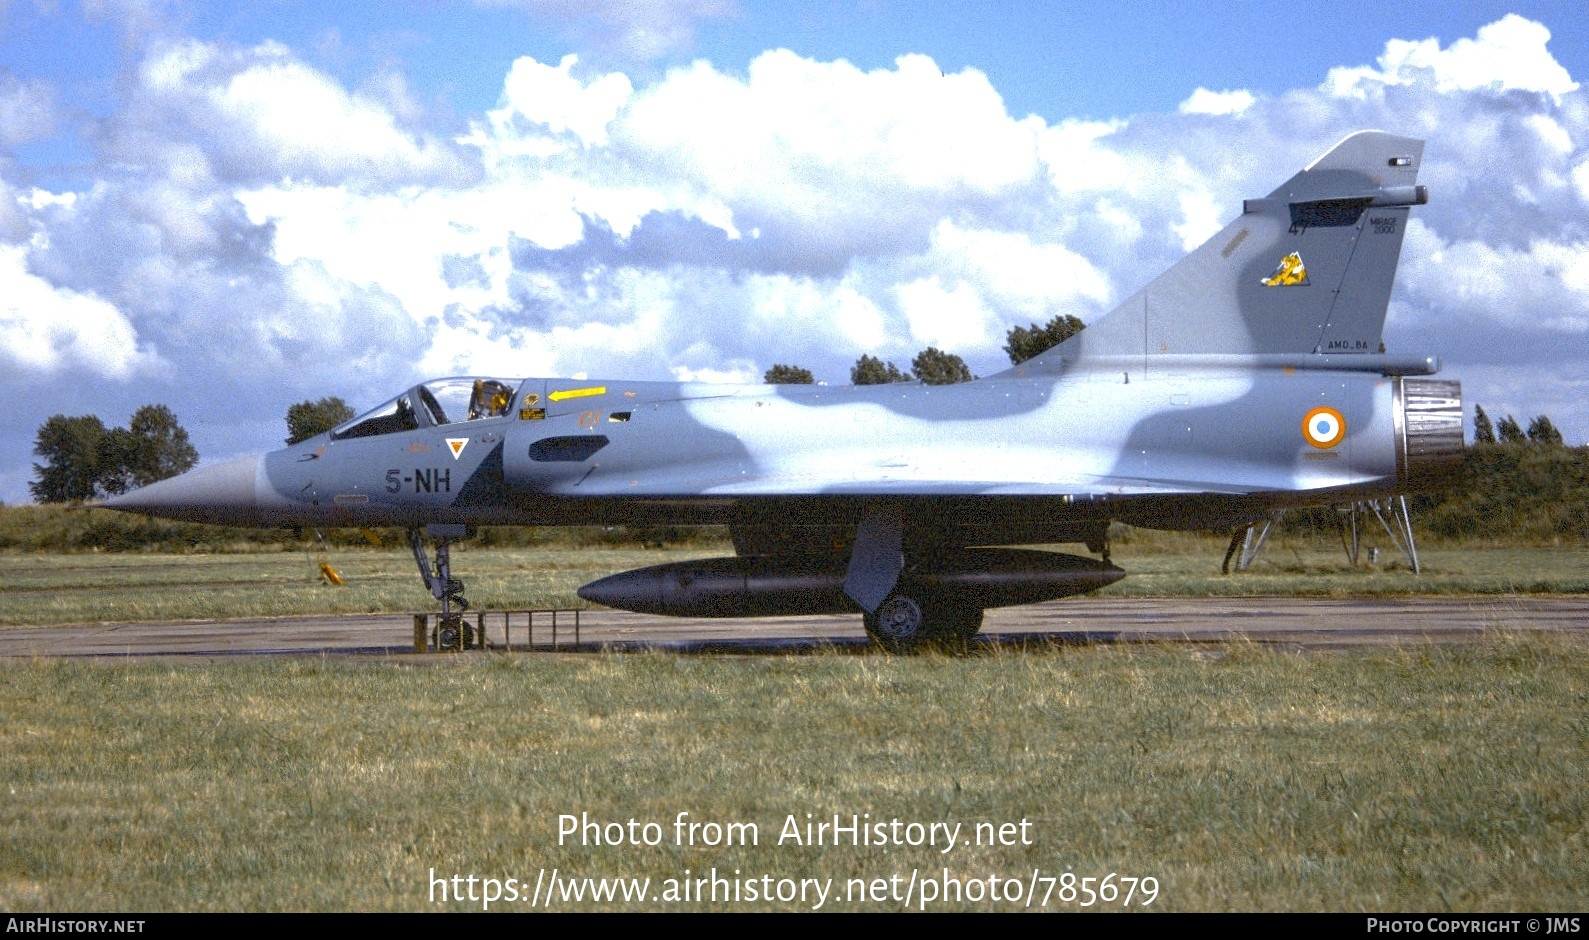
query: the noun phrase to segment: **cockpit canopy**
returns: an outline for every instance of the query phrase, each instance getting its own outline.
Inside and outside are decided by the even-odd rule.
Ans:
[[[426,382],[332,430],[329,434],[333,440],[359,438],[499,417],[508,413],[516,390],[523,380],[479,377],[453,377]]]

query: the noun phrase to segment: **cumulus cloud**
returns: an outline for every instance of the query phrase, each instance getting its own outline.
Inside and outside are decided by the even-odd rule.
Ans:
[[[837,379],[860,351],[905,357],[926,342],[955,346],[983,372],[996,368],[1004,328],[1068,311],[1090,320],[1229,221],[1245,197],[1262,195],[1352,129],[1380,127],[1429,138],[1424,178],[1436,193],[1409,242],[1391,325],[1392,343],[1404,351],[1435,351],[1460,366],[1470,337],[1510,336],[1514,356],[1559,356],[1562,338],[1583,339],[1583,210],[1589,196],[1585,111],[1579,87],[1549,53],[1544,26],[1509,16],[1455,42],[1392,40],[1375,66],[1343,66],[1320,85],[1262,99],[1246,91],[1194,90],[1175,114],[1097,122],[1014,119],[984,75],[971,69],[948,76],[926,57],[906,56],[891,69],[869,71],[774,50],[759,57],[739,76],[700,61],[643,87],[523,61],[514,70],[555,78],[562,90],[521,108],[510,82],[502,108],[516,119],[481,123],[471,141],[506,178],[536,188],[562,177],[559,235],[515,241],[509,253],[515,275],[535,284],[502,319],[509,329],[590,317],[622,332],[651,329],[664,355],[714,353],[761,364],[796,358]],[[628,319],[629,304],[611,302],[621,274],[628,286],[647,283],[661,316]],[[759,347],[771,294],[800,301],[778,306],[778,348]],[[561,347],[566,368],[607,351],[576,345]],[[711,342],[677,320],[723,319]],[[873,346],[833,350],[833,341],[873,338]]]
[[[92,184],[76,192],[52,193],[6,185],[0,216],[5,335],[0,350],[13,366],[8,381],[95,377],[100,383],[57,383],[60,388],[97,389],[102,400],[88,411],[122,404],[121,393],[167,399],[182,413],[212,422],[211,429],[269,427],[290,401],[339,392],[361,401],[385,393],[395,376],[409,376],[427,347],[427,323],[371,278],[341,277],[319,258],[278,254],[272,218],[251,218],[244,201],[250,184],[336,189],[345,196],[474,178],[449,141],[406,129],[380,103],[345,91],[274,44],[243,50],[188,41],[152,49],[133,73],[124,104],[92,127],[103,154]],[[6,430],[27,437],[48,413],[70,406],[67,395],[35,400],[42,412],[11,416]],[[231,436],[194,428],[196,441],[213,441]],[[271,442],[233,442],[221,455]],[[333,124],[348,135],[313,140]]]
[[[668,171],[779,223],[792,211],[801,213],[794,221],[807,225],[854,217],[861,208],[853,200],[885,200],[893,209],[919,216],[927,207],[920,203],[945,198],[974,206],[1036,181],[1040,168],[1035,150],[1040,119],[1012,120],[986,76],[973,69],[946,76],[931,59],[916,54],[899,58],[894,69],[865,72],[845,62],[817,62],[782,49],[758,55],[742,80],[702,62],[670,73],[662,83],[637,95],[622,124],[623,147],[664,159]]]
[[[365,192],[303,181],[262,186],[237,193],[251,223],[270,227],[275,261],[315,258],[339,278],[385,290],[432,330],[428,362],[465,364],[477,358],[517,362],[517,371],[583,371],[594,361],[662,377],[677,360],[711,353],[726,362],[803,354],[822,357],[836,379],[862,351],[909,355],[925,308],[901,284],[944,271],[950,296],[976,296],[976,319],[933,331],[991,353],[1002,343],[1001,317],[1040,318],[1051,303],[1077,295],[1099,304],[1108,294],[1101,274],[1045,231],[1025,232],[1011,225],[1045,197],[1040,120],[1012,120],[984,75],[971,71],[949,76],[918,55],[873,72],[775,52],[759,57],[742,78],[697,62],[638,92],[621,73],[577,73],[572,57],[552,66],[521,58],[505,80],[502,101],[458,141],[477,153],[488,177],[470,188]],[[722,363],[685,366],[695,375]],[[834,336],[852,341],[835,351]]]
[[[25,251],[20,245],[0,245],[0,339],[0,355],[7,359],[8,372],[34,378],[69,368],[78,373],[111,380],[123,380],[151,370],[158,364],[155,357],[139,348],[137,332],[116,307],[93,295],[56,287],[27,271]]]
[[[504,76],[500,100],[453,139],[432,131],[403,95],[350,91],[276,42],[241,48],[186,39],[154,43],[130,74],[124,100],[94,127],[101,158],[93,181],[74,193],[36,193],[13,178],[0,179],[0,287],[6,288],[4,357],[28,377],[84,370],[129,392],[149,380],[179,399],[202,385],[212,439],[234,452],[274,443],[238,437],[272,425],[292,401],[334,393],[365,406],[424,376],[473,372],[755,381],[773,362],[795,362],[836,383],[863,352],[903,362],[929,343],[962,355],[982,375],[1002,368],[1005,330],[1071,312],[1091,322],[1347,133],[1370,126],[1429,139],[1421,178],[1434,194],[1409,228],[1387,336],[1394,352],[1442,354],[1472,400],[1552,416],[1574,441],[1589,437],[1580,395],[1589,378],[1581,356],[1589,326],[1589,108],[1578,85],[1550,54],[1544,26],[1510,16],[1456,41],[1392,40],[1374,65],[1342,65],[1316,86],[1269,96],[1196,88],[1175,112],[1096,121],[1014,118],[987,76],[973,68],[949,73],[919,54],[875,70],[769,50],[740,70],[701,61],[647,77],[566,57],[554,64],[521,57]],[[0,79],[0,143],[47,133],[53,111],[47,87]],[[656,4],[658,22],[696,23],[705,6]],[[1546,362],[1554,381],[1518,384],[1502,377]]]
[[[1218,92],[1199,87],[1178,106],[1178,111],[1183,114],[1231,115],[1240,114],[1248,109],[1257,100],[1251,92],[1242,89]]]
[[[228,182],[244,183],[288,179],[371,187],[413,184],[444,185],[468,181],[474,171],[449,144],[426,132],[404,128],[390,107],[363,94],[347,92],[332,79],[300,62],[288,48],[274,41],[241,50],[189,39],[154,46],[138,69],[137,85],[125,111],[107,125],[106,150],[119,159],[145,164],[173,157]]]
[[[1489,335],[1496,339],[1486,350],[1488,361],[1538,365],[1580,362],[1584,342],[1589,339],[1589,241],[1562,243],[1543,237],[1519,248],[1472,239],[1446,239],[1416,220],[1408,226],[1408,255],[1416,261],[1405,265],[1401,275],[1403,291],[1424,307],[1423,325],[1434,328],[1456,321],[1468,343]],[[1548,337],[1578,337],[1577,343],[1553,343]]]
[[[1334,95],[1364,97],[1372,85],[1424,84],[1437,93],[1473,91],[1527,91],[1548,93],[1555,99],[1580,87],[1545,48],[1551,34],[1544,25],[1510,13],[1498,21],[1481,27],[1474,38],[1461,38],[1444,47],[1434,38],[1415,41],[1391,40],[1378,60],[1379,69],[1363,66],[1332,69],[1326,84]]]

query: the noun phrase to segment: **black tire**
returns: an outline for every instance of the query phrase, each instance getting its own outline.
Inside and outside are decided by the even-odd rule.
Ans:
[[[962,650],[981,629],[984,613],[981,608],[964,606],[943,598],[906,588],[889,595],[874,613],[864,614],[863,621],[867,634],[880,648],[893,653],[909,653],[933,646],[951,650]]]
[[[901,591],[890,594],[874,612],[864,614],[863,621],[867,633],[877,645],[888,652],[901,653],[914,652],[928,639],[927,626],[921,603],[909,593]]]
[[[437,647],[443,651],[455,651],[474,647],[474,627],[465,623],[459,614],[448,617],[444,617],[439,621],[437,629]]]
[[[982,608],[958,606],[946,601],[935,605],[933,621],[930,625],[930,636],[937,642],[951,649],[963,649],[981,630],[984,614]]]

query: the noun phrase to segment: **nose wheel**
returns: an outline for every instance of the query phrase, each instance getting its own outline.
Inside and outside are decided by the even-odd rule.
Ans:
[[[464,622],[461,614],[443,614],[437,629],[437,647],[444,651],[455,651],[473,647],[475,642],[474,630],[470,625]]]
[[[450,544],[468,536],[467,526],[457,525],[428,525],[422,530],[416,527],[408,530],[408,537],[413,554],[426,586],[441,605],[437,631],[437,645],[443,650],[455,650],[473,647],[475,641],[474,630],[462,620],[470,605],[464,594],[463,581],[452,577],[450,571]],[[436,557],[433,569],[426,553],[424,539],[427,534],[436,540]]]

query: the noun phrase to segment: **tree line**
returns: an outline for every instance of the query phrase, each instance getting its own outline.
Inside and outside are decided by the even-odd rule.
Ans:
[[[1494,426],[1482,406],[1476,405],[1474,423],[1474,444],[1503,444],[1530,443],[1548,446],[1564,446],[1563,436],[1548,416],[1541,414],[1532,419],[1525,431],[1512,415],[1508,415]]]
[[[127,427],[107,428],[97,416],[52,416],[39,428],[34,451],[45,463],[32,465],[37,479],[28,485],[31,493],[38,502],[71,502],[113,496],[186,471],[196,464],[199,456],[173,412],[165,405],[145,405],[134,412]]]
[[[127,427],[107,428],[97,415],[53,415],[39,428],[33,453],[44,462],[32,464],[36,479],[28,484],[33,500],[43,503],[83,502],[122,494],[190,470],[198,463],[198,453],[170,407],[153,403],[135,410]],[[288,445],[318,435],[354,417],[353,409],[338,397],[300,402],[287,409]]]
[[[893,363],[868,354],[861,355],[849,372],[852,385],[873,385],[915,381],[930,385],[941,385],[969,381],[975,378],[962,357],[930,346],[914,356],[908,375]],[[1074,315],[1054,316],[1043,327],[1033,323],[1028,327],[1014,327],[1007,331],[1007,342],[1004,348],[1013,366],[1027,361],[1081,331],[1086,324]],[[776,364],[764,372],[764,382],[771,384],[814,384],[816,380],[811,370],[796,365]]]

